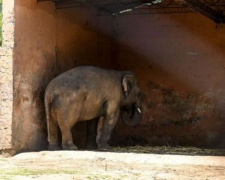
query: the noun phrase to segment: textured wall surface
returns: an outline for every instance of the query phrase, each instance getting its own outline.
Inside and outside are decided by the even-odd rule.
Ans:
[[[15,148],[19,151],[28,151],[46,149],[47,143],[45,113],[43,103],[44,90],[47,84],[55,75],[56,68],[55,53],[56,38],[55,19],[55,8],[54,3],[49,2],[37,3],[36,0],[27,1],[21,0],[15,0],[15,43],[16,45],[14,49],[14,102],[13,111],[13,137]]]
[[[112,54],[110,53],[112,49],[112,38],[109,34],[111,33],[112,29],[112,22],[110,18],[105,19],[97,16],[97,12],[96,9],[86,8],[76,8],[72,9],[61,9],[57,10],[57,57],[59,65],[59,72],[63,72],[74,67],[82,65],[96,65],[107,68],[112,67]]]
[[[217,27],[212,21],[197,13],[192,13],[188,14],[148,15],[126,16],[117,17],[117,41],[116,60],[119,69],[129,69],[135,71],[138,77],[143,92],[144,106],[144,115],[142,123],[138,126],[134,128],[125,128],[122,124],[118,124],[114,136],[114,141],[120,141],[120,144],[134,144],[171,145],[186,145],[212,147],[225,147],[225,133],[224,129],[225,123],[225,86],[224,82],[225,72],[225,26]]]
[[[1,48],[0,46],[0,135],[1,133],[0,140],[0,149],[5,149],[3,150],[11,149],[12,147],[12,123],[13,101],[13,59],[14,37],[14,1],[12,0],[3,0],[4,7],[3,10],[3,44]]]
[[[71,67],[86,64],[112,68],[122,70],[133,70],[137,74],[140,85],[143,91],[143,102],[144,114],[142,122],[136,127],[128,127],[119,122],[115,130],[111,141],[112,145],[132,145],[139,144],[162,145],[184,145],[204,147],[225,147],[224,136],[225,114],[223,110],[225,107],[224,90],[225,86],[223,80],[225,73],[224,69],[225,49],[224,45],[225,39],[224,33],[225,31],[224,27],[217,28],[212,21],[197,13],[187,14],[123,16],[115,18],[115,21],[106,17],[97,18],[83,9],[66,9],[57,12],[57,38],[58,56],[61,72]]]

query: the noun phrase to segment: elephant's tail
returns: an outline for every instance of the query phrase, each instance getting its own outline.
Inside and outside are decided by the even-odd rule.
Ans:
[[[51,134],[50,131],[50,123],[51,119],[50,112],[50,108],[52,101],[52,100],[46,93],[45,96],[45,101],[44,99],[45,103],[44,101],[45,105],[45,111],[46,115],[47,129],[48,137],[48,141],[49,143],[51,139],[50,134]]]

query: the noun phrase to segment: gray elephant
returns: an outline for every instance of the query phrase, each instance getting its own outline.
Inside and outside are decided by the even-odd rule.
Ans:
[[[59,134],[57,129],[61,129],[62,139],[62,148],[65,150],[76,150],[77,146],[73,142],[71,130],[74,125],[79,121],[88,121],[87,130],[87,148],[92,149],[97,148],[103,150],[110,148],[108,144],[112,131],[120,115],[124,123],[130,125],[136,125],[142,117],[141,106],[141,95],[140,88],[138,87],[136,78],[133,72],[109,70],[91,66],[81,66],[70,70],[58,76],[51,81],[47,87],[45,93],[45,105],[48,134],[49,150],[55,150],[60,149],[58,142]],[[98,146],[96,142],[98,119],[102,116],[104,117],[100,139],[99,139]]]

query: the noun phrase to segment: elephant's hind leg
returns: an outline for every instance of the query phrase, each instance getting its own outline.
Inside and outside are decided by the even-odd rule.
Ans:
[[[76,150],[78,149],[76,145],[73,143],[72,132],[71,133],[72,128],[67,126],[61,126],[60,129],[61,127],[62,139],[62,146],[64,150]]]
[[[74,144],[72,136],[72,128],[76,123],[78,121],[79,115],[80,114],[76,115],[76,106],[74,106],[74,99],[66,96],[69,96],[62,93],[60,97],[59,95],[56,99],[55,97],[54,105],[52,108],[54,117],[57,121],[57,123],[61,132],[62,140],[62,148],[65,150],[77,150],[77,146]]]
[[[59,150],[61,149],[59,145],[59,128],[57,124],[51,120],[49,121],[48,130],[48,139],[49,143],[48,148],[50,150]]]
[[[63,110],[64,111],[60,110],[57,113],[57,117],[60,130],[61,130],[62,138],[62,146],[64,150],[76,150],[78,149],[76,145],[74,144],[72,134],[72,127],[76,124],[77,120],[75,119],[77,119],[73,114],[73,108],[70,109],[70,112],[68,109],[73,106],[71,106],[67,105]]]

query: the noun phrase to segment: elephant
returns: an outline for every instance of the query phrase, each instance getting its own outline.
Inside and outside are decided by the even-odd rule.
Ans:
[[[110,148],[108,141],[120,115],[123,122],[128,125],[136,125],[142,118],[141,91],[137,83],[136,75],[130,71],[119,71],[92,66],[78,66],[55,77],[46,87],[44,100],[46,116],[48,136],[48,150],[57,150],[61,149],[59,143],[59,130],[61,131],[62,139],[62,148],[65,150],[78,150],[77,146],[74,144],[71,129],[79,121],[87,121],[87,149],[93,149],[106,150]],[[98,121],[100,117],[103,117],[102,131],[98,143],[96,143]]]

